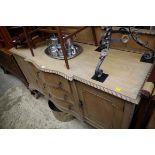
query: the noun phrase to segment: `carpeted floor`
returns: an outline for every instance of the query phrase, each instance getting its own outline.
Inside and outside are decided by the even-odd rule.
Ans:
[[[64,129],[73,128],[77,129],[88,128],[93,128],[87,124],[76,119],[71,120],[73,121],[66,122],[62,122],[56,119],[53,114],[48,105],[48,104],[47,100],[43,97],[36,99],[31,95],[29,90],[26,88],[22,82],[13,76],[9,74],[4,74],[2,70],[0,68],[0,128],[18,129],[20,128],[25,129],[26,128],[32,129],[36,128],[59,129]]]

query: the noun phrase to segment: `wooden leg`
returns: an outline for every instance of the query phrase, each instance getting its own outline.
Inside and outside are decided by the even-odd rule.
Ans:
[[[24,33],[27,40],[28,45],[30,49],[32,56],[34,56],[34,55],[31,43],[28,32],[27,33],[26,27],[23,27]]]
[[[1,66],[2,70],[3,70],[4,74],[9,74],[10,72],[5,69],[5,68]]]
[[[153,115],[153,114],[155,107],[155,95],[153,95],[150,100],[150,102],[147,113],[146,114],[142,124],[142,128],[147,128],[148,125],[152,115]],[[154,94],[154,93],[153,92],[153,94]]]
[[[144,125],[144,120],[145,116],[148,111],[149,105],[149,101],[150,99],[144,96],[142,96],[141,99],[140,103],[138,104],[140,105],[137,105],[134,115],[134,116],[131,123],[130,128],[134,129],[133,128],[139,129],[144,128],[144,127],[143,123]]]
[[[96,36],[95,27],[93,26],[91,26],[93,37],[95,46],[99,45],[98,44]]]
[[[35,90],[31,90],[31,94],[37,99],[41,97],[42,95],[39,91]]]
[[[68,70],[69,68],[68,59],[67,58],[67,54],[66,50],[64,46],[64,40],[62,35],[61,28],[59,27],[57,27],[58,34],[60,41],[61,47],[63,52],[65,63]]]

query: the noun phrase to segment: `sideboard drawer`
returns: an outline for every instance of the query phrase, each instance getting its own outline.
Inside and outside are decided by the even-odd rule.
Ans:
[[[58,75],[50,73],[44,73],[44,79],[47,84],[48,82],[48,85],[52,87],[57,89],[58,88],[59,88],[63,90],[69,92],[67,93],[72,93],[69,81],[62,77]]]
[[[49,87],[49,90],[53,97],[63,101],[68,102],[72,104],[74,104],[74,100],[72,94],[69,93],[64,91],[63,89],[57,88]]]

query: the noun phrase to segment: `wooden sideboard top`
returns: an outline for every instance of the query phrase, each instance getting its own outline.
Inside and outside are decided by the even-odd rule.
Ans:
[[[70,70],[66,70],[65,63],[63,60],[59,60],[51,58],[44,53],[46,46],[44,45],[34,49],[34,53],[35,57],[32,57],[29,49],[19,49],[11,48],[11,52],[22,57],[27,61],[31,62],[40,70],[57,74],[62,76],[67,79],[71,81],[74,79],[91,86],[113,95],[133,103],[138,104],[140,99],[140,91],[146,79],[152,68],[152,64],[140,62],[141,54],[137,53],[127,52],[119,50],[114,49],[110,49],[108,55],[104,61],[101,67],[103,69],[104,73],[109,74],[108,78],[102,83],[91,79],[94,74],[100,53],[95,51],[96,46],[84,44],[80,44],[83,48],[83,52],[75,58],[69,60]]]

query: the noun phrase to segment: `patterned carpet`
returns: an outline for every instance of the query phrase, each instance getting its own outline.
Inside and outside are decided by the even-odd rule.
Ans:
[[[31,95],[29,90],[17,79],[11,75],[4,74],[1,69],[0,71],[0,128],[23,129],[33,129],[37,128],[46,129],[64,129],[73,128],[77,129],[88,128],[92,128],[92,127],[85,123],[81,122],[76,119],[71,120],[73,121],[66,122],[62,122],[58,120],[54,117],[53,113],[49,107],[47,100],[43,97],[38,98],[40,99],[36,99]]]

